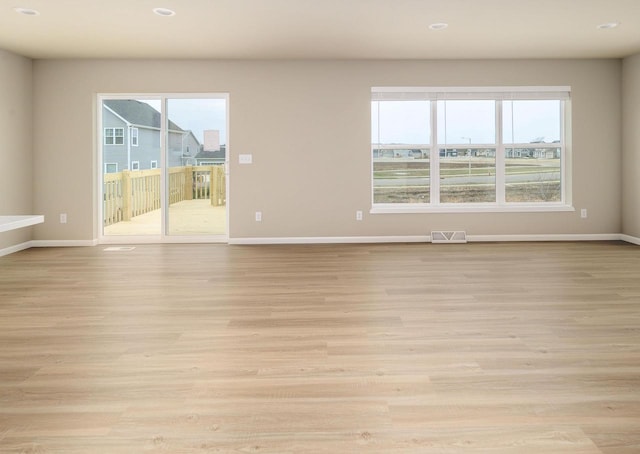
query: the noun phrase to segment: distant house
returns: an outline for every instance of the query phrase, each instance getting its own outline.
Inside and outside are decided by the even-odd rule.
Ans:
[[[506,158],[522,158],[545,159],[560,159],[561,153],[560,148],[511,148],[506,150]],[[540,143],[539,141],[534,143]]]
[[[200,166],[205,165],[219,165],[225,163],[226,155],[226,145],[220,145],[219,150],[215,151],[209,151],[201,150],[195,157],[196,165]]]
[[[141,170],[158,168],[160,164],[160,136],[161,114],[149,104],[140,101],[128,100],[104,100],[103,105],[103,151],[104,173],[110,173],[119,172],[123,170]],[[168,132],[168,165],[172,167],[195,164],[195,157],[201,149],[200,143],[191,131],[184,130],[169,119]]]

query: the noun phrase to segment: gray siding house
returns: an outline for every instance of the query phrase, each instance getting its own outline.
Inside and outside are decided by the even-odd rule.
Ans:
[[[110,173],[119,172],[123,170],[142,170],[160,167],[160,136],[161,116],[159,112],[147,103],[135,100],[104,100],[102,112],[103,134],[103,151],[104,173]],[[195,156],[201,151],[201,145],[192,132],[181,128],[169,119],[167,163],[171,167],[196,164]]]
[[[226,152],[226,145],[221,145],[219,150],[215,151],[209,151],[201,150],[195,157],[198,166],[205,165],[220,165],[225,164]]]

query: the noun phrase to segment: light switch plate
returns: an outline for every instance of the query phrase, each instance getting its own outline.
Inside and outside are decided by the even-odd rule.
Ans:
[[[239,164],[251,164],[252,162],[252,154],[240,154],[239,157]]]

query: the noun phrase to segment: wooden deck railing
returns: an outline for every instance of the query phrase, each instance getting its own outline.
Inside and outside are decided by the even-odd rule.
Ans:
[[[103,205],[104,225],[107,226],[122,221],[128,221],[133,217],[161,208],[161,178],[160,169],[137,171],[124,171],[117,173],[104,174],[103,183]],[[212,206],[220,206],[226,204],[226,184],[224,170],[224,166],[215,165],[213,166],[197,166],[175,167],[169,168],[168,176],[169,180],[169,205],[185,200],[202,199],[210,199]]]

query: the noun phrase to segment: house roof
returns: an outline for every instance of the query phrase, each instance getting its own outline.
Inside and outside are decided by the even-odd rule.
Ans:
[[[149,104],[137,100],[125,99],[114,99],[110,100],[105,100],[104,104],[120,116],[133,125],[150,127],[159,129],[161,125],[161,114]],[[184,130],[169,119],[169,130],[182,131]]]
[[[224,160],[225,158],[225,147],[220,147],[222,148],[218,151],[200,151],[195,157],[196,159],[201,160],[209,159]]]

